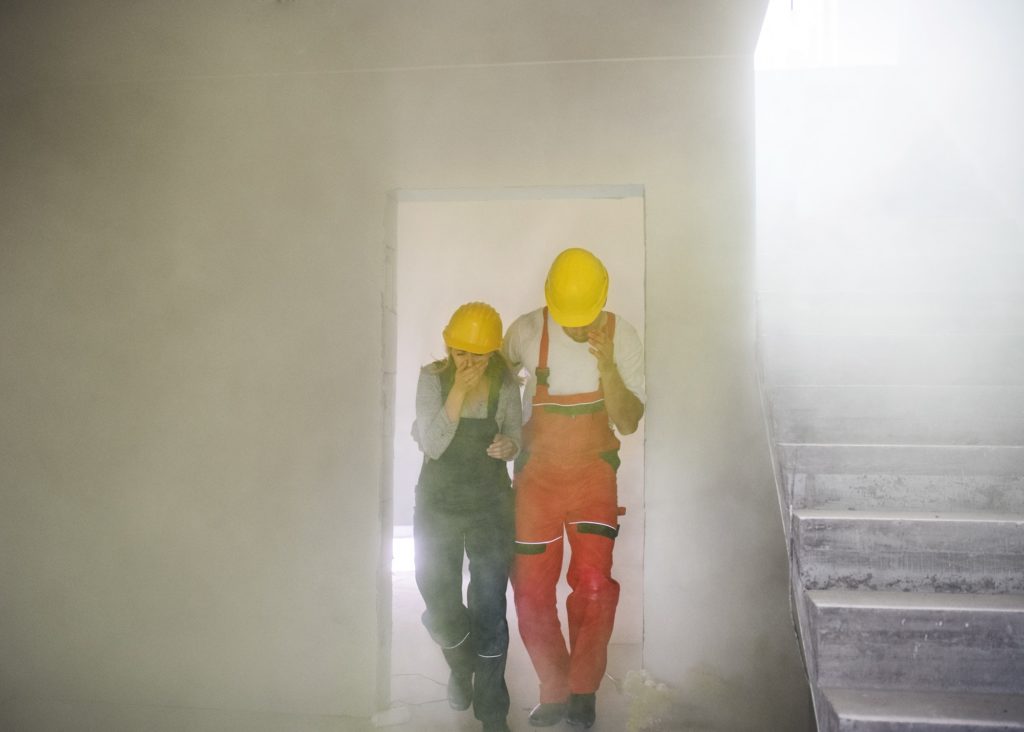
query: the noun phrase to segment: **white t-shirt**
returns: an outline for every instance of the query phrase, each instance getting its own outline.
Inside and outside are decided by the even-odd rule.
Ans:
[[[599,378],[596,358],[589,351],[589,344],[577,342],[570,338],[548,313],[549,348],[548,352],[549,392],[553,395],[566,395],[592,392],[598,390]],[[519,317],[509,328],[503,342],[502,351],[512,364],[526,370],[528,375],[523,397],[523,422],[528,421],[536,388],[536,369],[538,361],[543,322],[543,307]],[[625,386],[645,404],[644,360],[643,346],[636,329],[621,317],[616,316],[613,342],[615,363]]]

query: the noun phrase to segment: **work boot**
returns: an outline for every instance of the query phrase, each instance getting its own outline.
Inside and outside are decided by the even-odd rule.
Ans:
[[[483,732],[511,732],[511,731],[505,719],[498,720],[483,721]]]
[[[557,724],[565,718],[568,705],[566,702],[557,702],[553,703],[541,703],[534,707],[529,716],[529,722],[531,726],[540,727],[545,727]]]
[[[596,718],[596,696],[594,692],[587,694],[571,694],[569,703],[567,720],[570,725],[581,726],[584,728],[590,728],[593,724]]]
[[[449,677],[447,689],[447,696],[450,707],[455,710],[460,711],[468,709],[472,702],[473,697],[472,674],[457,674],[453,671]]]

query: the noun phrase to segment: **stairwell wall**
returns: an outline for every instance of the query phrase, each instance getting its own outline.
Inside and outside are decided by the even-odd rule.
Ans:
[[[382,334],[387,198],[397,188],[640,184],[646,189],[648,390],[645,663],[657,677],[683,688],[714,688],[704,718],[739,729],[805,729],[806,693],[788,618],[784,545],[776,515],[753,370],[752,51],[762,3],[744,3],[726,52],[696,55],[663,29],[685,27],[687,4],[650,3],[647,15],[612,4],[571,3],[569,17],[647,31],[622,43],[594,28],[579,46],[579,24],[527,3],[508,17],[501,6],[482,4],[453,24],[454,3],[401,3],[390,16],[364,3],[142,3],[113,14],[108,3],[9,5],[3,47],[8,49],[0,105],[3,235],[0,300],[3,467],[1,653],[2,713],[16,720],[26,705],[86,699],[126,709],[144,705],[366,718],[384,702],[387,590],[379,576],[389,486],[382,484],[386,343]],[[547,28],[543,43],[519,44],[535,28]]]

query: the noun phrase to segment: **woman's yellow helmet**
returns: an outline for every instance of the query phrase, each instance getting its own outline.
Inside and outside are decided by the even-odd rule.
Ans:
[[[470,302],[459,307],[453,314],[443,334],[445,344],[450,348],[477,354],[487,354],[501,347],[503,329],[501,318],[494,308],[484,302]]]

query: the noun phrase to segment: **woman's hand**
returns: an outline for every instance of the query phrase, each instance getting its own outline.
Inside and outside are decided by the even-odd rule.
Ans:
[[[453,389],[458,390],[464,394],[468,394],[477,386],[487,367],[488,363],[488,359],[482,359],[475,361],[465,360],[457,364],[453,387]]]
[[[512,459],[517,450],[516,443],[509,437],[500,433],[494,436],[492,443],[487,447],[487,455],[493,458],[505,461]]]

